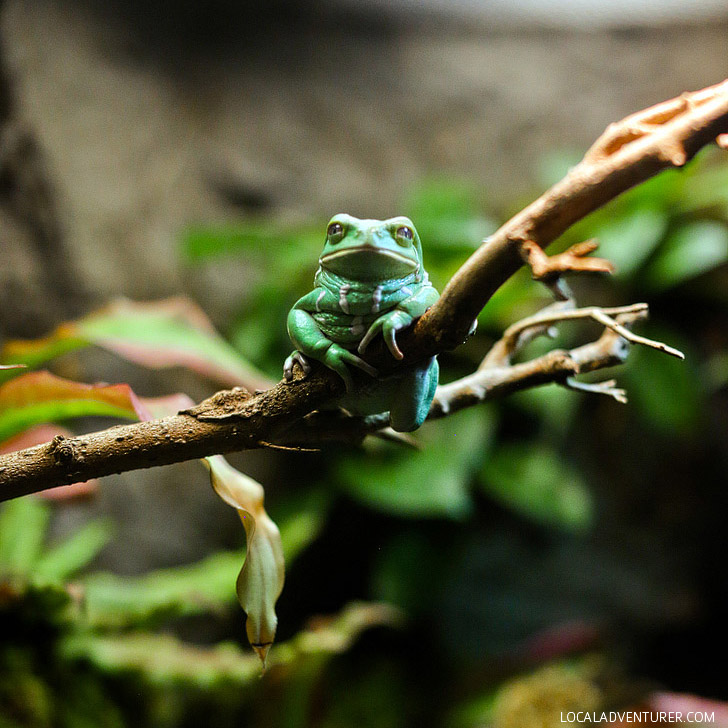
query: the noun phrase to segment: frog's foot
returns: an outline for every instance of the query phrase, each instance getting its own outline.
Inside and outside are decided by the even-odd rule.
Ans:
[[[298,363],[305,377],[311,372],[311,366],[306,357],[300,352],[296,350],[285,360],[283,370],[284,378],[289,382],[293,377],[293,367],[295,363]]]
[[[404,355],[397,345],[396,338],[396,332],[408,326],[413,320],[412,316],[403,311],[395,310],[381,316],[373,322],[358,347],[358,352],[362,354],[377,334],[381,331],[382,335],[387,346],[393,357],[398,360],[402,360]]]
[[[397,432],[410,432],[420,427],[427,417],[437,387],[439,371],[438,361],[434,357],[423,364],[415,367],[401,379],[400,390],[406,396],[400,396],[392,402],[390,414],[390,426]]]
[[[353,391],[353,381],[348,366],[354,366],[365,372],[372,377],[378,377],[378,371],[365,361],[348,350],[334,343],[332,343],[325,353],[322,360],[325,365],[340,375],[345,384],[347,392]]]

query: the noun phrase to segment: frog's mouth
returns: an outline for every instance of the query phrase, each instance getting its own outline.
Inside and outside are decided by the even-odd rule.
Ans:
[[[333,252],[320,258],[320,262],[323,267],[345,277],[367,280],[367,279],[394,278],[403,277],[412,273],[418,268],[418,262],[394,251],[370,246],[356,246]]]

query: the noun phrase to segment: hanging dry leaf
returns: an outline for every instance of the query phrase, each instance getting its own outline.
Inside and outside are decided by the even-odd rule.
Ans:
[[[247,551],[245,560],[236,584],[238,600],[247,614],[246,631],[251,645],[265,666],[266,657],[275,637],[277,622],[275,604],[282,590],[284,581],[284,558],[279,530],[264,509],[264,492],[262,486],[254,480],[231,466],[223,457],[218,455],[206,458],[202,461],[209,470],[213,488],[221,499],[237,510],[246,531]]]

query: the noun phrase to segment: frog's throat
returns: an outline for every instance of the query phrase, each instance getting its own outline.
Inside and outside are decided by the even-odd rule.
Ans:
[[[315,287],[323,287],[339,298],[342,287],[355,293],[372,293],[374,289],[378,290],[377,296],[386,299],[386,297],[414,285],[427,281],[427,273],[422,271],[421,267],[404,277],[395,279],[381,280],[376,282],[351,279],[337,274],[320,266],[314,278]]]

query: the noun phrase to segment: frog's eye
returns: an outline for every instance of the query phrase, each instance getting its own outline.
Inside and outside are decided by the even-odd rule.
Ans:
[[[338,222],[332,222],[327,229],[327,236],[330,242],[335,243],[339,242],[343,238],[344,234],[344,228],[342,224]]]
[[[414,236],[413,232],[411,228],[407,226],[401,226],[396,229],[395,235],[399,242],[406,244],[412,241]]]

